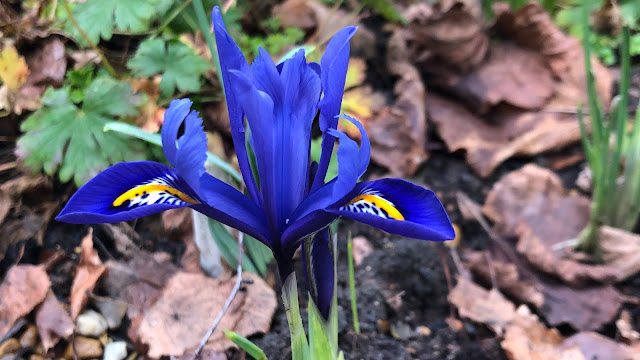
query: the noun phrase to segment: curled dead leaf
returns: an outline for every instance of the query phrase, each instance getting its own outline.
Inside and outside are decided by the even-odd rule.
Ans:
[[[97,252],[93,247],[93,239],[92,241],[93,232],[90,227],[88,234],[82,239],[81,246],[80,260],[72,283],[71,292],[69,299],[70,305],[70,312],[72,319],[75,319],[83,309],[89,298],[87,293],[92,292],[100,278],[106,272],[106,266],[102,264]]]
[[[428,156],[425,149],[427,127],[425,113],[425,89],[418,71],[415,66],[409,63],[406,47],[400,33],[396,32],[388,41],[387,64],[390,73],[399,77],[394,87],[394,93],[397,97],[393,105],[385,108],[370,120],[368,132],[371,142],[371,157],[375,162],[388,168],[393,176],[400,176],[413,175]]]
[[[407,34],[411,56],[421,68],[433,73],[454,71],[463,73],[467,72],[483,61],[488,49],[489,39],[485,33],[482,20],[474,10],[463,1],[443,1],[430,6],[424,3],[419,3],[412,6],[405,12],[409,23]]]
[[[18,319],[28,314],[39,304],[45,299],[50,288],[51,284],[45,269],[43,266],[26,265],[15,265],[9,269],[4,280],[0,286],[0,338],[6,334]]]

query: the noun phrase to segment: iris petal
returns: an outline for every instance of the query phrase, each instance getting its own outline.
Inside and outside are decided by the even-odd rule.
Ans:
[[[315,235],[310,243],[305,242],[303,245],[303,261],[304,259],[308,286],[311,297],[323,317],[328,320],[334,289],[334,263],[332,254],[329,228],[327,227],[315,234]]]
[[[206,172],[201,179],[201,197],[206,204],[196,204],[191,207],[196,210],[214,219],[250,235],[270,247],[273,247],[273,243],[266,217],[262,209],[249,198],[239,191],[231,186],[216,178]]]
[[[240,102],[233,92],[231,84],[232,80],[229,74],[230,70],[247,71],[249,67],[244,56],[227,31],[221,15],[219,7],[215,6],[212,12],[213,25],[222,75],[223,83],[228,110],[231,130],[234,147],[242,175],[248,191],[254,201],[259,202],[257,186],[251,170],[245,142],[244,114]]]
[[[338,176],[311,194],[296,208],[291,217],[290,225],[286,228],[282,236],[282,242],[287,249],[295,249],[301,238],[317,231],[325,226],[336,218],[335,214],[323,211],[340,200],[351,192],[359,179],[367,169],[370,157],[370,144],[365,130],[357,120],[349,117],[345,117],[356,125],[361,132],[362,139],[359,149],[356,142],[337,130],[330,129],[334,136],[340,138],[340,145],[337,150],[338,164]]]
[[[374,181],[359,183],[349,196],[327,209],[328,212],[353,219],[381,229],[393,234],[419,239],[437,241],[451,240],[456,236],[444,207],[433,192],[401,179],[382,179]]]
[[[170,209],[194,205],[200,203],[200,199],[183,178],[178,175],[174,168],[154,162],[142,161],[116,164],[96,176],[75,193],[55,220],[73,223],[110,223],[131,220]]]
[[[323,97],[319,104],[320,112],[320,128],[323,132],[322,149],[318,172],[314,180],[312,191],[323,185],[333,149],[335,138],[327,130],[337,128],[338,120],[336,117],[340,112],[346,77],[350,52],[349,44],[351,37],[356,33],[357,27],[346,27],[337,33],[329,42],[321,59],[321,76],[323,92]]]

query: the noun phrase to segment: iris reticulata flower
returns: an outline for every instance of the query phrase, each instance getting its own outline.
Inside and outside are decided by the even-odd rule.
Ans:
[[[337,129],[349,56],[349,43],[356,27],[345,27],[330,40],[319,64],[306,61],[303,49],[277,65],[263,48],[251,66],[227,32],[218,8],[213,11],[214,28],[228,108],[233,142],[248,195],[205,172],[207,141],[198,113],[191,110],[192,102],[188,99],[173,100],[166,112],[162,135],[163,150],[171,166],[147,161],[119,163],[102,172],[77,191],[56,219],[72,223],[107,223],[125,221],[171,209],[189,207],[252,236],[268,246],[273,252],[283,282],[293,271],[292,257],[305,238],[313,239],[307,245],[313,280],[310,291],[319,310],[327,318],[333,291],[333,259],[329,246],[328,225],[341,216],[374,226],[390,233],[425,240],[442,241],[454,238],[452,225],[442,205],[433,192],[401,179],[385,179],[357,183],[369,165],[370,145],[364,128],[354,119],[342,116],[356,125],[362,134],[360,146]],[[320,163],[312,163],[310,159],[311,127],[317,115],[323,135]],[[339,142],[337,153],[339,171],[337,177],[326,183],[324,181],[336,138]],[[246,146],[245,118],[251,131],[250,140],[256,159],[257,182],[253,174]],[[185,131],[178,139],[178,132],[182,125]]]

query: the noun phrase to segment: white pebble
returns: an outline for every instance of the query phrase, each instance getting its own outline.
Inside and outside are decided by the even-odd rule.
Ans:
[[[110,343],[105,346],[103,360],[121,360],[125,359],[127,355],[127,350],[125,341],[119,341]]]
[[[105,318],[99,313],[92,310],[88,310],[83,313],[79,315],[76,321],[76,333],[86,336],[97,337],[104,333],[108,329],[108,324]]]

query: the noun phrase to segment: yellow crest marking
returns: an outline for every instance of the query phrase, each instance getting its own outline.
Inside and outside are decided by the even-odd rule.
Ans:
[[[162,184],[148,184],[135,187],[127,191],[114,200],[112,205],[116,207],[122,205],[125,201],[130,200],[155,192],[164,192],[185,202],[195,204],[199,202],[186,194],[170,186]]]
[[[385,199],[379,196],[370,194],[364,194],[356,197],[351,200],[345,207],[349,207],[349,205],[355,205],[360,202],[365,202],[370,204],[376,207],[386,213],[387,217],[397,220],[404,220],[404,216],[394,207],[392,203]]]

